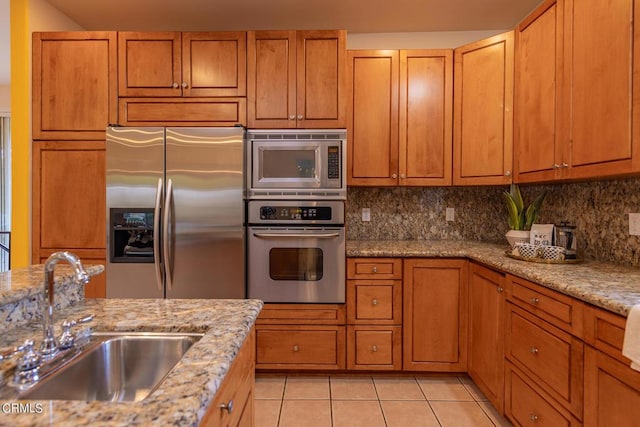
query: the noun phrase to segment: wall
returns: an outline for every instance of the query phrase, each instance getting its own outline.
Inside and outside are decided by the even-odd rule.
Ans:
[[[11,107],[11,97],[10,92],[11,90],[10,85],[0,85],[0,116],[6,116],[10,115]]]
[[[347,40],[347,49],[437,49],[454,48],[505,32],[506,30],[492,31],[468,31],[446,32],[417,32],[395,33],[348,33]]]
[[[352,186],[348,191],[347,216],[347,238],[355,240],[379,239],[384,240],[400,239],[419,240],[441,239],[450,240],[472,240],[505,243],[504,235],[508,229],[502,194],[508,186],[492,187],[358,188]],[[640,212],[640,178],[590,182],[521,186],[525,202],[530,202],[541,190],[548,192],[538,223],[557,223],[566,219],[577,226],[576,233],[579,255],[584,258],[601,260],[629,266],[640,267],[640,236],[628,236],[628,212]],[[445,207],[455,207],[455,222],[445,222]],[[371,222],[361,222],[361,210],[364,206],[371,208]]]

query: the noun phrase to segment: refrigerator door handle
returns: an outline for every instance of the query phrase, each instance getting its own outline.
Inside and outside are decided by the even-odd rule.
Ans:
[[[153,241],[154,264],[156,276],[157,289],[162,293],[162,275],[160,255],[160,240],[161,236],[160,229],[160,213],[162,196],[163,184],[162,178],[158,178],[158,180],[154,210],[154,221],[153,228],[155,235]]]
[[[171,237],[169,234],[170,221],[171,205],[173,195],[172,180],[168,178],[167,183],[163,221],[163,229],[162,233],[163,247],[163,254],[165,269],[165,274],[167,286],[167,290],[172,290],[172,272],[171,253],[169,249]]]

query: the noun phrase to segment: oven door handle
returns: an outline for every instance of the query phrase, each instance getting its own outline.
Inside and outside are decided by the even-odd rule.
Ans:
[[[333,238],[340,237],[339,233],[309,234],[298,233],[294,234],[280,233],[253,233],[253,236],[260,238],[269,239],[294,238]]]

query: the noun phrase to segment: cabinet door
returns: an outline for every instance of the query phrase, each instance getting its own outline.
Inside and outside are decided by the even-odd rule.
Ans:
[[[181,68],[181,32],[118,32],[118,95],[122,97],[141,96],[181,96],[183,82]]]
[[[568,141],[565,141],[571,178],[582,178],[630,173],[640,170],[640,132],[638,128],[640,75],[637,71],[640,45],[640,32],[634,24],[640,21],[640,10],[633,0],[608,1],[604,0],[585,1],[565,0],[565,41],[564,46],[568,62],[565,67],[565,115],[570,118]]]
[[[468,282],[468,264],[467,260],[441,259],[404,259],[403,302],[404,306],[403,323],[403,370],[450,371],[466,371],[467,351]]]
[[[519,182],[546,181],[558,178],[564,162],[562,158],[561,95],[561,74],[563,59],[562,39],[563,33],[563,13],[562,0],[558,3],[554,0],[547,0],[517,27],[516,38],[514,144],[514,164],[515,180]]]
[[[630,426],[637,425],[640,418],[640,373],[633,370],[628,366],[589,346],[585,346],[584,407],[584,427],[607,426]]]
[[[334,31],[297,31],[297,93],[296,114],[297,128],[344,128],[346,124],[346,104],[345,100],[346,80],[346,33],[343,29]]]
[[[104,140],[106,125],[117,121],[117,105],[116,66],[117,56],[115,32],[66,32],[62,33],[33,33],[33,139],[95,140]]]
[[[396,185],[398,181],[398,103],[399,59],[398,51],[357,50],[348,52],[349,98],[350,102],[348,128],[347,185],[377,186]]]
[[[183,81],[186,85],[182,92],[184,96],[241,97],[246,95],[246,32],[183,32],[182,37],[182,71]]]
[[[249,128],[296,128],[296,31],[249,31],[247,47],[248,89],[248,104],[247,108],[248,124]]]
[[[504,391],[504,279],[504,275],[500,273],[472,263],[470,268],[469,291],[469,338],[468,373],[474,382],[493,404],[499,413],[503,413]]]
[[[450,185],[452,169],[452,123],[453,83],[453,52],[449,50],[400,50],[399,161],[399,184],[411,186],[426,185]]]
[[[513,92],[513,32],[509,32],[455,49],[454,116],[454,148],[453,181],[454,185],[486,185],[507,184],[511,182],[512,164],[513,119],[512,114]]]

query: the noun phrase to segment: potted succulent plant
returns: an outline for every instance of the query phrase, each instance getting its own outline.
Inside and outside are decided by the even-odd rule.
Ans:
[[[517,184],[511,184],[509,192],[503,192],[504,197],[508,213],[508,223],[510,230],[506,234],[507,240],[512,247],[518,242],[529,242],[531,227],[538,217],[544,200],[546,196],[547,192],[545,191],[538,195],[532,203],[525,207],[521,193]]]

